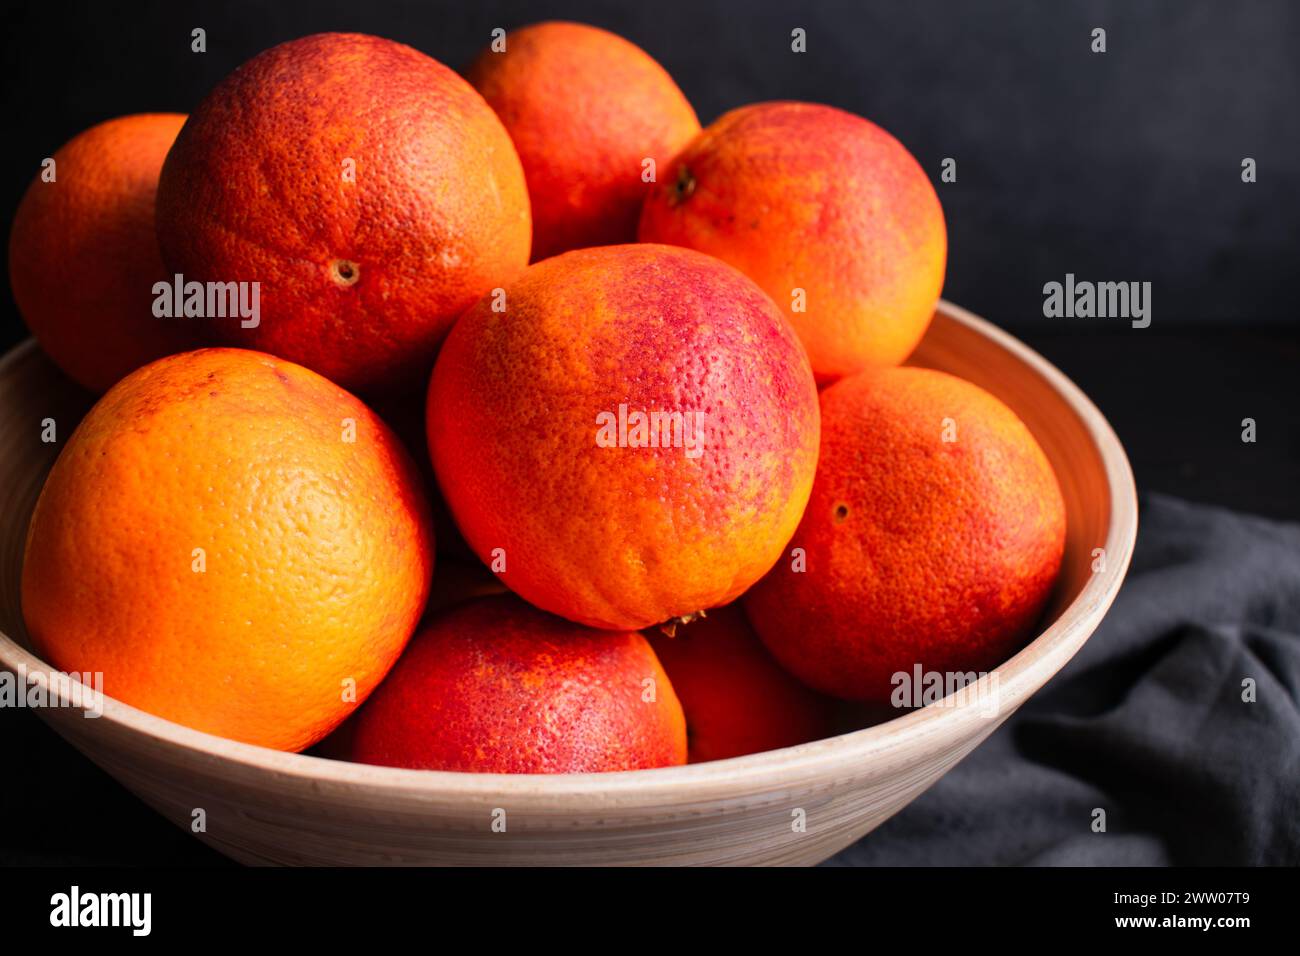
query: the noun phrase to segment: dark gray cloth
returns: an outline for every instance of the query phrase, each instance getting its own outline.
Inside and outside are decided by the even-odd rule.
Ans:
[[[1128,577],[1105,621],[1075,659],[972,754],[897,816],[833,859],[828,865],[1036,864],[1059,865],[1300,865],[1300,525],[1278,523],[1156,495],[1143,497],[1137,547]],[[1105,810],[1106,832],[1093,832],[1094,809]],[[1255,702],[1242,701],[1247,677],[1255,682]]]

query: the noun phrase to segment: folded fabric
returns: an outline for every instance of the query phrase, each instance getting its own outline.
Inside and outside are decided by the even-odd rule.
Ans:
[[[1102,625],[1072,662],[976,750],[921,797],[864,839],[827,862],[831,865],[1300,865],[1300,527],[1152,494],[1143,497],[1137,547],[1126,582]]]

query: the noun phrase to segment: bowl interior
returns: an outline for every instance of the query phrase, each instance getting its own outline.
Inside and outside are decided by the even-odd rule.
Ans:
[[[970,380],[998,396],[1020,415],[1042,446],[1058,477],[1067,507],[1068,533],[1061,575],[1044,620],[1044,632],[998,669],[1000,713],[1004,716],[1062,667],[1090,635],[1118,590],[1129,560],[1136,531],[1136,503],[1132,475],[1120,444],[1100,413],[1070,381],[1036,354],[999,329],[953,305],[942,301],[930,329],[909,364],[936,368]],[[924,708],[865,729],[797,747],[708,764],[624,773],[527,777],[486,774],[453,774],[356,765],[236,743],[176,725],[108,698],[99,725],[188,752],[228,761],[230,766],[329,781],[448,793],[488,795],[509,791],[560,800],[577,795],[606,798],[632,787],[639,792],[671,789],[687,780],[702,786],[747,774],[769,780],[827,760],[868,760],[935,731],[942,720],[956,736],[959,722],[975,720],[970,707]],[[65,378],[30,340],[0,359],[0,666],[36,673],[49,667],[32,655],[20,608],[21,566],[27,526],[40,488],[58,452],[94,399]],[[59,441],[43,441],[52,420]]]

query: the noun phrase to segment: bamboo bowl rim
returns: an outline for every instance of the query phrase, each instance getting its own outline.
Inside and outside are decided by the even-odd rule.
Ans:
[[[475,800],[530,797],[574,807],[671,799],[682,792],[760,790],[813,778],[933,739],[950,739],[990,720],[985,699],[989,677],[984,676],[975,692],[954,703],[927,706],[863,729],[791,747],[723,760],[666,768],[581,774],[508,774],[415,770],[346,762],[305,754],[278,751],[213,735],[166,720],[104,695],[102,715],[94,719],[117,725],[160,746],[192,751],[251,773],[261,772],[333,786],[377,788],[416,797]],[[1137,530],[1137,500],[1133,475],[1122,445],[1101,412],[1072,381],[1032,349],[989,322],[941,298],[935,312],[993,342],[1042,379],[1071,408],[1094,443],[1103,468],[1109,497],[1105,540],[1106,563],[1035,639],[995,669],[997,718],[1005,717],[1061,668],[1092,634],[1115,598],[1131,558]],[[22,666],[31,681],[67,707],[69,702],[60,685],[49,683],[50,666],[0,630],[0,665],[15,672]],[[38,347],[31,337],[0,358],[0,376]]]

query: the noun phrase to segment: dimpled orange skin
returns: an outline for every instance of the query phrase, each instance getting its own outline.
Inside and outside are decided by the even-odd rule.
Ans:
[[[533,261],[575,248],[635,241],[640,208],[650,187],[642,178],[644,159],[654,159],[658,171],[701,130],[689,101],[661,65],[633,43],[599,28],[570,22],[544,22],[508,33],[505,52],[483,51],[467,71],[467,77],[498,113],[514,141],[524,167],[531,199],[534,224]]]
[[[804,548],[807,570],[795,572],[789,559],[782,560],[745,598],[745,611],[757,632],[782,665],[813,688],[845,698],[887,703],[894,688],[890,678],[919,664],[928,672],[987,671],[1016,651],[1042,612],[1062,561],[1067,519],[1060,488],[1048,460],[1024,424],[999,400],[971,383],[934,370],[904,368],[868,371],[836,383],[822,393],[822,448],[818,474],[804,519],[789,548]],[[950,420],[956,440],[945,442],[945,418]]]
[[[731,263],[757,282],[789,317],[807,350],[820,385],[871,366],[900,364],[913,350],[927,328],[943,285],[947,246],[946,228],[939,200],[923,169],[899,141],[862,117],[825,105],[774,101],[742,107],[724,115],[704,130],[661,175],[642,212],[638,238],[696,248]],[[796,311],[795,288],[804,290],[804,311]]]
[[[37,175],[21,201],[11,229],[9,248],[10,282],[19,310],[43,349],[66,374],[91,391],[102,392],[125,375],[152,360],[196,345],[185,323],[153,316],[153,285],[167,276],[156,239],[154,209],[159,170],[186,117],[179,114],[138,114],[108,120],[77,135],[54,154],[55,181],[45,182]]]
[[[428,439],[437,478],[458,526],[481,561],[504,557],[503,583],[535,605],[580,623],[611,629],[637,629],[730,602],[771,567],[796,527],[812,483],[818,440],[818,399],[806,356],[778,310],[754,284],[726,264],[693,251],[649,244],[577,250],[534,265],[505,291],[506,312],[493,312],[491,296],[466,313],[450,335],[435,367],[428,396]],[[682,413],[682,427],[658,447],[633,447],[636,433],[603,432],[614,447],[598,445],[603,415],[617,417],[620,403],[631,413]]]
[[[325,735],[357,706],[344,698],[345,680],[355,680],[355,700],[364,700],[398,656],[419,620],[432,574],[433,544],[416,469],[396,438],[363,403],[312,371],[258,352],[207,348],[162,359],[126,377],[93,408],[64,447],[40,496],[29,529],[22,582],[23,613],[38,652],[60,670],[103,672],[105,693],[150,713],[214,734],[282,750],[299,751]],[[354,423],[354,441],[347,441],[348,420]]]
[[[393,41],[357,34],[320,34],[282,44],[251,59],[222,81],[194,112],[163,167],[158,196],[158,232],[165,262],[189,281],[260,281],[260,325],[246,329],[238,319],[212,319],[208,334],[226,344],[271,352],[313,369],[352,390],[424,382],[440,342],[459,313],[527,265],[532,228],[522,168],[508,135],[489,106],[461,77],[426,55]]]
[[[436,618],[414,638],[406,654],[352,722],[341,744],[352,761],[409,768],[488,773],[574,773],[631,770],[684,764],[687,752],[685,719],[671,684],[646,640],[639,633],[596,631],[543,613],[510,594],[478,600]]]
[[[681,702],[687,720],[689,757],[691,763],[723,759],[787,747],[828,736],[834,731],[832,703],[804,686],[779,667],[756,636],[739,606],[735,604],[709,611],[706,617],[677,628],[672,638],[658,631],[647,635]]]

